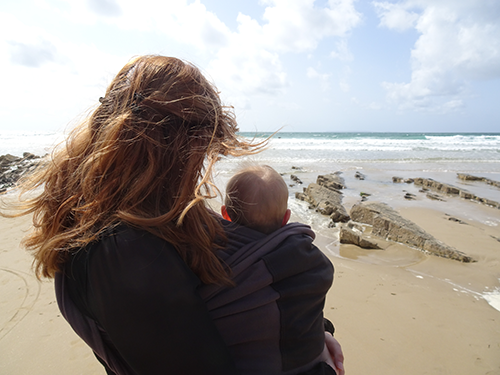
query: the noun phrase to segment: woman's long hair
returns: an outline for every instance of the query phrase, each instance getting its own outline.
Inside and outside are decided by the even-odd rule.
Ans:
[[[176,58],[157,56],[143,56],[130,61],[113,80],[96,110],[70,134],[64,148],[54,153],[50,161],[21,186],[21,195],[42,186],[43,192],[34,198],[26,200],[21,215],[33,213],[34,230],[23,240],[23,244],[33,252],[35,271],[39,277],[53,277],[67,258],[70,251],[74,251],[97,239],[104,229],[122,222],[148,231],[170,242],[204,283],[228,281],[228,274],[214,253],[214,242],[219,236],[224,237],[220,223],[205,206],[205,199],[214,197],[211,171],[221,154],[237,156],[258,152],[264,146],[242,140],[236,134],[237,126],[232,109],[222,105],[218,93],[197,68]]]

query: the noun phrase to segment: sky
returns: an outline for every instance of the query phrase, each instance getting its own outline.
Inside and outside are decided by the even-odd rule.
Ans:
[[[110,81],[126,62],[135,56],[149,54],[174,56],[194,63],[220,90],[223,102],[234,107],[240,130],[247,132],[289,131],[336,132],[500,132],[500,0],[411,0],[389,1],[347,0],[74,0],[8,0],[0,4],[0,132],[51,132],[68,130],[95,107]]]

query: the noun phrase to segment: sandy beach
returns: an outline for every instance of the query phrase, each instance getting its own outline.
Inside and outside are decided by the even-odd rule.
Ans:
[[[315,228],[318,234],[315,242],[331,259],[335,266],[335,282],[327,297],[325,314],[336,326],[336,335],[344,349],[346,373],[350,375],[373,374],[489,374],[500,374],[500,313],[484,299],[486,285],[492,291],[499,286],[500,268],[500,241],[500,227],[474,220],[474,213],[498,218],[500,210],[470,202],[464,202],[458,198],[430,206],[424,202],[403,202],[395,207],[404,217],[413,221],[440,240],[476,258],[478,262],[466,264],[426,254],[396,243],[385,250],[364,250],[352,245],[339,245],[335,230],[319,226]],[[14,219],[0,218],[1,243],[0,250],[0,374],[10,375],[37,374],[105,374],[89,349],[72,331],[59,312],[55,300],[52,281],[37,281],[31,270],[31,256],[18,245],[30,225],[30,217]],[[462,220],[463,224],[447,220],[450,213]],[[300,214],[295,213],[293,219],[302,220]],[[352,199],[345,202],[347,206],[354,204]]]

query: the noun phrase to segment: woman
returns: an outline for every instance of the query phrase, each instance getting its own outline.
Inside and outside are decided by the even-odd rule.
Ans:
[[[73,328],[91,347],[109,374],[236,374],[234,363],[196,289],[203,283],[231,284],[228,273],[214,252],[226,237],[220,221],[204,204],[206,198],[213,197],[211,171],[220,154],[238,156],[258,152],[264,144],[252,144],[236,137],[237,126],[233,113],[221,104],[217,91],[196,68],[175,58],[145,55],[129,62],[112,81],[98,108],[69,137],[65,148],[55,153],[51,161],[21,187],[25,193],[43,186],[40,195],[26,201],[23,214],[33,213],[34,230],[24,241],[24,245],[33,251],[36,273],[41,277],[56,277],[56,292],[60,309]],[[332,339],[326,343],[340,356],[338,344]]]

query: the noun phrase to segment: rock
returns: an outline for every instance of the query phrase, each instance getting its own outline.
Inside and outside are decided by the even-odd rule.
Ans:
[[[9,188],[14,186],[20,178],[27,174],[32,172],[35,169],[39,162],[39,157],[29,153],[24,153],[24,158],[21,158],[8,154],[0,156],[0,192],[5,192]]]
[[[365,180],[365,176],[360,172],[357,171],[357,173],[356,171],[354,177],[359,180]]]
[[[462,180],[467,181],[481,181],[496,187],[500,187],[500,182],[483,177],[470,175],[469,174],[457,173],[457,177]]]
[[[445,201],[445,199],[437,194],[431,193],[432,192],[427,192],[426,194],[427,198],[432,199],[430,200]]]
[[[322,175],[318,176],[317,183],[312,183],[305,189],[303,193],[296,193],[296,198],[307,202],[318,212],[324,215],[329,215],[333,222],[346,222],[349,220],[349,216],[342,204],[342,194],[340,190],[345,188],[345,183],[342,177],[340,177],[340,173],[333,173],[335,174]]]
[[[292,180],[293,181],[297,184],[302,184],[302,182],[297,176],[292,174],[290,177]]]
[[[459,195],[460,193],[460,189],[454,186],[447,184],[441,183],[432,179],[428,178],[417,178],[413,180],[415,185],[441,192],[445,194],[454,195]]]
[[[475,197],[475,200],[479,201],[479,202],[489,206],[492,207],[496,208],[500,208],[500,203],[489,199],[483,198]]]
[[[352,229],[360,232],[364,232],[364,227],[362,225],[351,220],[348,223],[347,221],[347,226]]]
[[[401,177],[399,177],[395,176],[397,177],[392,177],[393,184],[394,183],[404,183],[402,182],[409,184],[414,182],[414,179],[410,178],[407,178],[405,179]]]
[[[292,166],[291,169],[296,170],[302,170],[302,167]]]
[[[467,191],[462,190],[459,195],[461,198],[469,200],[475,200],[478,198],[475,195]]]
[[[410,200],[416,200],[416,195],[410,193],[406,193],[404,197],[405,199]]]
[[[462,180],[467,181],[482,181],[483,179],[483,177],[479,177],[467,174],[459,173],[457,173],[457,177]]]
[[[340,243],[345,244],[352,244],[360,247],[366,249],[380,249],[378,244],[365,238],[361,232],[356,231],[344,224],[340,225],[339,237]]]
[[[363,192],[360,192],[361,200],[362,201],[366,201],[371,194]]]
[[[449,217],[448,219],[449,221],[453,221],[458,223],[460,224],[464,224],[468,225],[467,223],[457,218],[453,217]]]
[[[500,202],[498,202],[484,198],[479,197],[475,195],[464,189],[461,189],[451,185],[438,182],[431,179],[423,178],[416,178],[414,182],[416,186],[422,186],[422,190],[425,189],[430,189],[446,194],[460,197],[464,199],[475,201],[496,208],[500,208]],[[485,179],[481,180],[483,181],[487,180],[486,182],[493,185],[496,181]],[[469,177],[465,177],[462,179],[469,179]]]
[[[329,189],[337,190],[341,190],[346,188],[344,179],[339,175],[341,174],[337,172],[333,174],[323,175],[319,175],[317,178],[317,184],[325,187]]]
[[[27,159],[29,160],[37,158],[37,156],[33,154],[28,152],[24,152],[23,155],[23,159]]]
[[[402,243],[407,245],[430,253],[439,256],[463,262],[473,262],[474,259],[459,251],[439,241],[412,222],[404,218],[389,206],[383,203],[372,202],[370,203],[358,203],[352,207],[350,214],[352,220],[358,222],[373,225],[372,234],[391,241]]]
[[[296,193],[296,198],[310,203],[310,207],[314,208],[318,212],[324,215],[329,215],[333,222],[346,222],[349,220],[349,216],[342,204],[342,193],[336,190],[330,189],[315,183],[311,183],[304,191],[303,193]]]
[[[21,158],[14,156],[10,154],[7,154],[0,156],[0,165],[1,167],[8,166],[17,162],[21,160]]]

